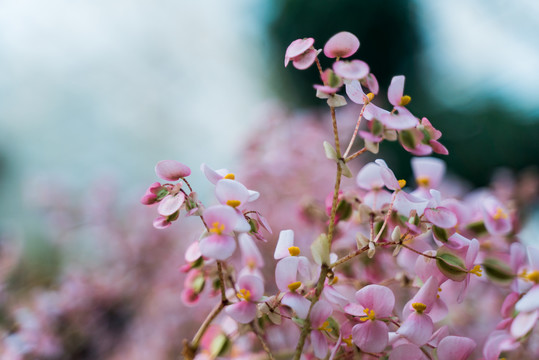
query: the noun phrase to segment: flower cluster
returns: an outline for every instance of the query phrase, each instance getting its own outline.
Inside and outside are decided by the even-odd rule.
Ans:
[[[313,38],[298,39],[290,44],[285,55],[285,67],[291,62],[296,69],[306,70],[316,63],[322,84],[314,85],[317,98],[328,99],[334,143],[324,141],[323,146],[327,159],[333,162],[335,170],[334,189],[320,208],[319,235],[308,239],[290,229],[281,230],[272,258],[259,249],[272,234],[268,222],[251,204],[261,196],[237,180],[236,175],[224,169],[214,170],[203,163],[201,170],[214,186],[217,205],[203,207],[186,179],[191,169],[177,161],[167,160],[157,164],[156,173],[162,179],[181,182],[174,184],[153,183],[142,199],[144,205],[158,204],[159,217],[153,222],[156,228],[168,227],[185,209],[185,216],[199,216],[202,230],[198,240],[192,243],[185,255],[183,301],[190,306],[196,306],[209,283],[211,296],[220,298],[191,340],[184,343],[183,356],[188,359],[239,358],[277,358],[279,353],[288,358],[351,359],[361,354],[361,359],[464,359],[481,354],[487,360],[498,359],[503,352],[532,350],[526,343],[539,318],[539,249],[532,247],[525,248],[517,241],[517,212],[513,204],[487,190],[467,194],[445,181],[445,163],[436,157],[414,157],[411,164],[414,175],[414,187],[398,177],[383,159],[365,163],[354,176],[348,164],[366,152],[378,153],[382,141],[398,141],[405,150],[416,156],[449,153],[439,141],[441,134],[425,117],[419,119],[406,107],[412,99],[404,93],[405,76],[394,76],[388,87],[387,100],[391,107],[386,110],[378,101],[380,87],[368,64],[360,60],[347,60],[359,50],[359,40],[351,33],[341,32],[329,39],[322,50],[315,47]],[[496,288],[507,296],[500,306],[501,321],[481,337],[460,330],[452,314],[465,312],[470,303],[468,293],[478,289],[486,294]],[[348,146],[342,151],[335,108],[345,106],[347,99],[361,106]],[[317,57],[322,53],[335,61],[331,68],[323,69]],[[355,178],[355,186],[345,188],[340,184],[343,177]],[[357,146],[358,134],[364,147],[351,151]],[[275,263],[274,271],[265,267],[268,262]],[[283,213],[294,210],[282,208]]]
[[[256,241],[264,239],[259,227],[271,230],[258,211],[249,210],[250,202],[258,198],[260,193],[249,190],[225,170],[215,171],[202,164],[202,170],[215,187],[215,195],[220,204],[186,214],[200,216],[205,230],[186,255],[188,276],[186,300],[194,304],[205,283],[213,281],[215,295],[221,293],[221,300],[191,341],[185,344],[184,357],[195,358],[258,356],[261,348],[270,359],[283,352],[296,359],[306,356],[322,359],[353,358],[360,352],[364,358],[415,359],[467,359],[477,349],[477,340],[484,342],[482,353],[485,359],[498,359],[501,352],[518,349],[535,326],[539,315],[537,249],[529,247],[529,262],[525,261],[525,251],[515,237],[515,210],[487,191],[466,197],[443,194],[445,163],[434,157],[413,157],[414,187],[399,179],[382,158],[364,165],[356,176],[356,187],[344,191],[341,187],[341,176],[353,177],[348,163],[367,151],[377,154],[381,142],[398,140],[405,150],[417,156],[449,153],[439,141],[441,134],[425,117],[420,120],[406,108],[412,99],[404,93],[404,76],[395,76],[388,87],[387,98],[392,107],[389,111],[375,104],[380,86],[366,63],[360,60],[344,60],[358,52],[359,40],[351,33],[341,32],[329,39],[322,52],[329,58],[336,59],[332,67],[324,70],[318,60],[322,50],[316,49],[312,38],[295,40],[286,50],[285,66],[291,62],[297,69],[305,70],[316,62],[322,84],[314,85],[317,97],[328,100],[335,144],[324,142],[325,156],[336,164],[335,190],[327,196],[325,207],[327,218],[319,236],[309,242],[310,256],[303,256],[302,249],[295,245],[294,230],[281,230],[274,252],[275,268],[273,280],[264,269],[264,260]],[[508,286],[512,288],[501,308],[502,320],[486,340],[463,336],[442,322],[449,317],[449,308],[463,302],[472,283],[476,286]],[[343,88],[349,100],[362,106],[348,147],[342,154],[335,108],[348,104],[345,96],[338,94]],[[208,328],[223,311],[239,325],[235,331],[225,322],[209,336]],[[363,140],[363,148],[351,153],[358,134]],[[168,185],[166,197],[177,197],[176,186]],[[241,342],[244,332],[255,334],[255,341]],[[235,262],[236,242],[240,244],[242,262]],[[173,174],[186,167],[176,162]],[[366,128],[360,130],[362,119],[367,121]],[[264,293],[276,286],[277,293]],[[284,335],[274,338],[275,330]],[[482,280],[485,270],[489,281]]]

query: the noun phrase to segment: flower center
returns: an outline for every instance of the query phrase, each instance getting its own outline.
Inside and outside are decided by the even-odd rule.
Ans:
[[[249,301],[250,301],[251,297],[251,294],[249,290],[245,289],[240,289],[237,295],[238,298],[242,300]]]
[[[237,207],[242,203],[238,200],[228,200],[226,203],[227,205],[232,207],[235,208]]]
[[[420,176],[416,178],[417,185],[427,187],[430,185],[430,178],[427,176]]]
[[[406,186],[406,180],[402,179],[397,181],[399,182],[398,183],[401,189]]]
[[[412,306],[419,314],[421,314],[425,311],[427,307],[426,305],[422,303],[416,302],[417,303],[413,303]]]
[[[401,97],[400,104],[398,105],[405,106],[410,103],[411,99],[411,97],[407,95],[405,95]]]
[[[375,311],[368,308],[365,308],[363,311],[366,315],[361,318],[365,318],[365,320],[369,320],[374,321],[375,319]]]
[[[353,346],[352,339],[352,335],[351,335],[346,338],[342,338],[343,342],[345,342],[347,346],[351,347]]]
[[[322,325],[322,326],[317,329],[321,331],[331,332],[332,330],[329,326],[329,321],[325,321]]]
[[[297,282],[294,282],[288,285],[289,290],[293,292],[297,290],[302,284],[300,281],[295,281]]]
[[[288,250],[291,256],[298,256],[300,254],[300,250],[299,247],[293,246],[291,247],[289,247]]]
[[[493,219],[496,220],[503,219],[507,219],[508,215],[505,213],[501,207],[497,207],[495,214],[493,215]]]
[[[539,283],[539,271],[537,270],[535,270],[531,272],[526,274],[525,277],[528,280],[537,283]]]
[[[225,229],[225,225],[220,223],[216,221],[217,222],[212,223],[212,227],[208,230],[212,233],[214,233],[220,236]]]
[[[475,265],[469,272],[480,277],[482,276],[482,270],[480,266],[481,265]]]
[[[222,178],[226,179],[235,180],[235,175],[232,173],[230,173],[226,175]]]

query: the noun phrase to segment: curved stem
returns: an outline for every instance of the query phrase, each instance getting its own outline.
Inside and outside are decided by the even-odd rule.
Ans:
[[[353,135],[345,152],[343,156],[345,159],[351,149],[351,148],[358,133],[359,128],[363,115],[365,109],[367,105],[367,104],[368,103],[364,104],[362,108],[356,124],[356,126]]]

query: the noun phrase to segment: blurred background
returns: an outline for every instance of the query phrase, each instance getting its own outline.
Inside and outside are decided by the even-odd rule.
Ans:
[[[91,329],[98,333],[101,325],[130,339],[146,338],[148,330],[125,336],[126,322],[140,303],[131,303],[140,286],[154,285],[167,293],[146,307],[149,317],[160,303],[164,319],[167,311],[179,311],[181,283],[176,268],[183,263],[182,248],[170,252],[179,234],[172,231],[157,234],[151,227],[153,212],[146,212],[138,202],[148,185],[157,180],[152,169],[160,159],[177,159],[193,168],[192,180],[204,200],[211,201],[211,187],[197,169],[203,161],[215,168],[240,168],[247,161],[254,134],[263,130],[270,111],[286,121],[326,105],[314,96],[313,84],[319,82],[316,70],[299,71],[282,65],[287,44],[298,38],[314,36],[318,49],[336,32],[346,30],[356,34],[362,43],[356,57],[368,62],[384,93],[393,75],[406,75],[405,92],[413,98],[409,107],[414,114],[425,116],[443,133],[442,141],[451,154],[444,158],[451,173],[465,179],[472,186],[486,186],[499,167],[513,173],[516,178],[536,175],[539,162],[539,41],[539,3],[534,0],[507,1],[459,0],[448,2],[386,0],[382,2],[347,0],[280,0],[271,2],[202,0],[195,2],[164,0],[158,2],[132,1],[4,0],[0,2],[0,234],[3,261],[2,326],[5,337],[23,325],[37,326],[35,317],[8,314],[8,307],[38,289],[64,289],[57,294],[24,301],[46,308],[52,297],[69,299],[91,291],[107,322]],[[410,177],[409,156],[395,143],[382,145],[382,155],[401,178]],[[127,354],[111,343],[67,358],[91,358],[96,354]],[[104,264],[118,263],[119,256],[127,263],[112,272],[103,272]],[[124,280],[129,291],[112,295],[111,289]],[[172,321],[167,331],[177,335],[184,324]],[[176,347],[160,342],[162,354],[175,353]],[[42,345],[54,354],[59,345],[48,339]],[[528,233],[534,234],[538,222],[527,221]],[[91,349],[91,342],[80,333],[76,339]],[[142,256],[150,250],[158,253],[154,262]],[[133,276],[130,268],[155,268]],[[110,282],[89,277],[88,273],[111,277]],[[532,206],[526,216],[530,219],[538,209]],[[168,277],[158,276],[163,266]],[[322,115],[313,122],[328,121]],[[142,276],[148,282],[135,285]]]

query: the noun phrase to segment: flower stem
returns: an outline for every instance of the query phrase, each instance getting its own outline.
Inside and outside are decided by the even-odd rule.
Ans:
[[[368,246],[364,246],[364,247],[353,252],[344,257],[339,259],[333,263],[328,266],[331,268],[333,268],[343,263],[348,261],[364,252],[368,251],[369,247]]]
[[[345,158],[346,158],[353,144],[358,132],[359,128],[363,115],[365,109],[368,103],[365,103],[362,108],[356,124],[356,126],[353,135],[345,152],[343,156]]]
[[[198,330],[193,339],[189,344],[187,340],[184,340],[184,346],[182,354],[186,360],[193,360],[202,338],[207,329],[212,322],[223,309],[227,303],[222,301],[217,304],[217,305],[210,313],[204,321]]]

